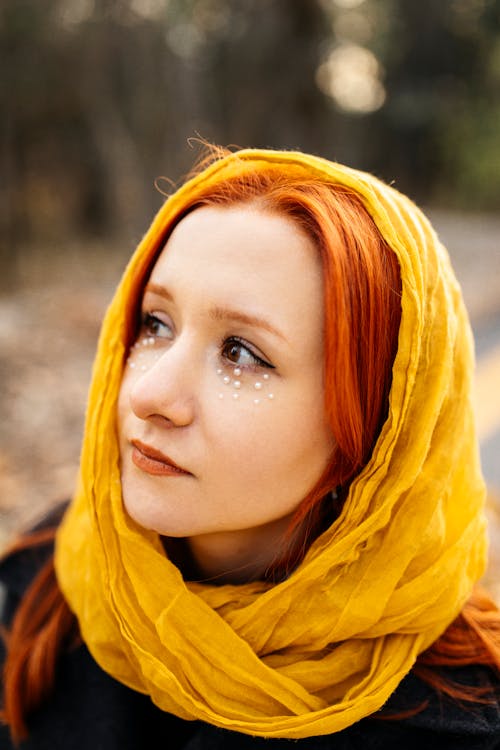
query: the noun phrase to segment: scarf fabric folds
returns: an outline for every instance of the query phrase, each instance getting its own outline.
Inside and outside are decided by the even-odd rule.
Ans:
[[[484,495],[471,402],[472,341],[464,305],[445,250],[427,220],[410,200],[372,176],[316,157],[293,152],[242,150],[217,161],[189,181],[164,203],[129,264],[104,320],[93,373],[77,491],[56,539],[56,571],[61,588],[80,625],[82,636],[95,660],[113,677],[137,691],[148,694],[157,706],[184,719],[199,719],[224,728],[258,736],[297,738],[337,732],[380,709],[422,652],[432,644],[458,614],[484,569],[486,553]],[[115,407],[127,352],[127,327],[144,275],[163,244],[168,227],[201,190],[225,177],[271,164],[302,168],[328,182],[347,186],[357,193],[400,262],[402,281],[402,317],[388,415],[369,462],[353,483],[340,517],[315,541],[300,566],[284,582],[217,586],[187,582],[166,556],[158,534],[141,529],[125,513],[122,505]]]

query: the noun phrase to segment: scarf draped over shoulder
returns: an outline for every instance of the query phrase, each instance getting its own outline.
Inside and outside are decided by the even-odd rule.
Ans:
[[[217,161],[189,181],[165,202],[132,258],[105,317],[91,383],[78,487],[56,539],[56,571],[63,594],[77,617],[84,640],[97,663],[117,680],[149,696],[159,708],[185,719],[199,719],[224,728],[258,736],[297,738],[337,732],[380,709],[423,651],[437,639],[458,614],[484,570],[486,553],[483,482],[480,471],[471,399],[473,354],[471,334],[460,291],[446,252],[426,218],[410,200],[372,176],[319,158],[293,152],[242,150]],[[275,585],[264,582],[218,586],[187,582],[166,556],[159,536],[136,525],[123,511],[115,408],[128,347],[127,333],[144,277],[165,241],[168,228],[200,191],[224,178],[261,165],[300,166],[326,181],[354,189],[399,261],[402,280],[402,316],[387,417],[368,464],[352,484],[340,518],[314,542],[300,566],[285,580]]]

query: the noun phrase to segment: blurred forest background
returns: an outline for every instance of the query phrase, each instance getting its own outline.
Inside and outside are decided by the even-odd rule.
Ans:
[[[225,145],[291,148],[309,151],[373,172],[412,197],[429,212],[452,255],[473,322],[482,367],[478,410],[485,468],[493,500],[491,514],[498,513],[500,409],[500,266],[500,0],[149,0],[2,0],[0,7],[0,93],[3,113],[0,128],[0,371],[2,381],[0,439],[0,524],[4,536],[33,518],[50,503],[71,493],[77,462],[86,391],[100,318],[121,269],[164,197],[154,186],[159,177],[164,189],[181,180],[198,155],[197,137]],[[500,550],[498,531],[493,531],[494,565]]]

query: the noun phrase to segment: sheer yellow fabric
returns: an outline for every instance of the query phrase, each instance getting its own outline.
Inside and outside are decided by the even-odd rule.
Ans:
[[[408,199],[369,175],[300,153],[245,150],[220,160],[185,185],[164,204],[129,264],[104,321],[91,386],[78,490],[57,537],[56,568],[62,591],[78,618],[84,639],[97,662],[116,679],[149,696],[160,708],[186,719],[199,719],[248,734],[295,738],[336,732],[379,709],[413,665],[418,654],[431,644],[457,615],[484,568],[486,548],[483,511],[484,487],[480,472],[470,396],[473,358],[470,332],[459,289],[446,253],[426,219]],[[136,526],[123,512],[115,418],[116,402],[125,359],[127,325],[141,283],[172,222],[200,190],[222,178],[270,163],[301,165],[326,180],[351,187],[359,194],[382,234],[398,256],[402,275],[402,318],[388,416],[368,465],[352,486],[341,517],[312,546],[301,566],[283,583],[215,586],[187,583],[165,556],[159,537]]]

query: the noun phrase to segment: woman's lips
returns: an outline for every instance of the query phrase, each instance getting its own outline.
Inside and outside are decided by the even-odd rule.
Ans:
[[[145,472],[153,475],[172,476],[190,476],[191,473],[179,466],[170,458],[156,449],[137,440],[132,440],[131,443],[133,448],[131,457],[134,464],[140,469]]]

